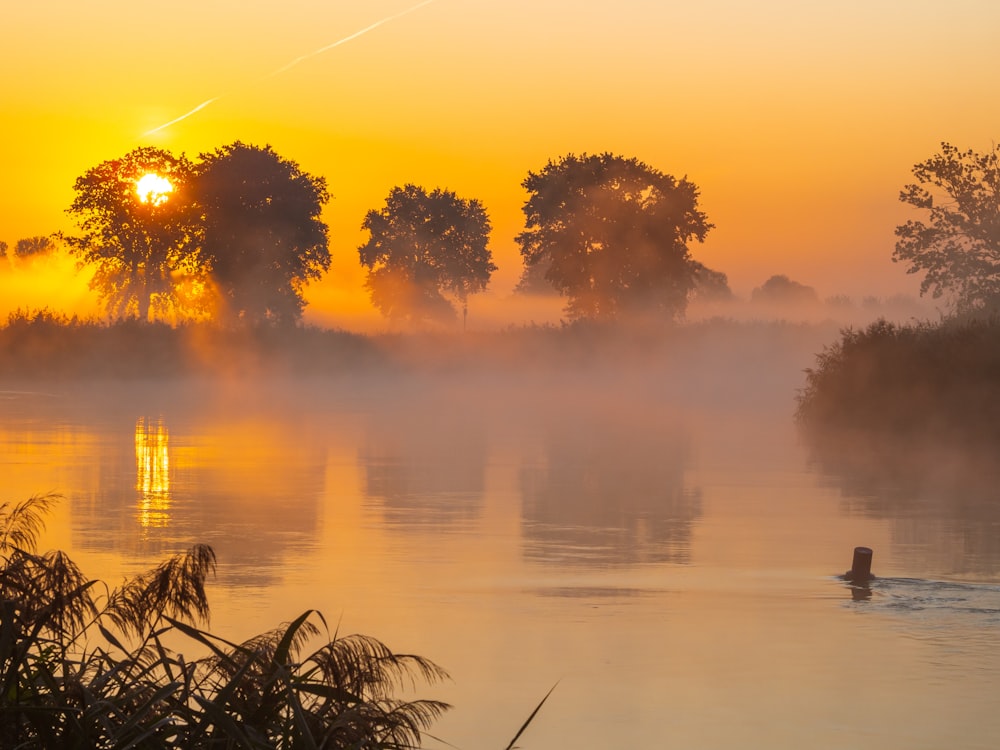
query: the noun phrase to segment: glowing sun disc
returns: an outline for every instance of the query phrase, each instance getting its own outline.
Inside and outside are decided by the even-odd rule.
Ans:
[[[160,175],[153,173],[147,173],[140,178],[136,183],[136,192],[140,202],[158,206],[165,202],[174,188],[170,181]]]

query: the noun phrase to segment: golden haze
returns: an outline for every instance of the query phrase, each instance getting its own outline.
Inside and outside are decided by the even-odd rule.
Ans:
[[[364,295],[356,250],[365,211],[380,206],[391,187],[411,182],[481,199],[495,224],[492,246],[498,266],[489,296],[503,300],[521,272],[514,236],[522,227],[523,177],[564,153],[613,151],[699,184],[703,208],[717,227],[693,253],[703,263],[728,274],[735,292],[743,297],[772,274],[783,273],[828,295],[916,294],[918,281],[890,262],[894,227],[910,214],[896,199],[914,164],[935,152],[942,140],[981,150],[991,146],[1000,117],[992,33],[1000,21],[1000,5],[982,0],[958,0],[946,8],[897,0],[818,6],[771,0],[753,4],[721,0],[690,7],[640,0],[610,2],[438,0],[277,73],[291,62],[415,5],[391,0],[324,7],[297,0],[280,5],[246,2],[235,15],[224,5],[180,0],[168,8],[111,0],[96,7],[60,0],[7,8],[0,60],[4,75],[0,240],[7,241],[71,228],[65,215],[75,178],[96,164],[145,144],[194,155],[237,140],[273,146],[279,154],[326,178],[334,198],[326,212],[334,261],[329,276],[310,290],[311,314],[335,325],[379,325]],[[141,136],[212,98],[213,103],[167,128]]]

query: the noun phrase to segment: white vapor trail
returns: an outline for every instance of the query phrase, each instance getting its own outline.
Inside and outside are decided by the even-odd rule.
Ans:
[[[194,114],[216,101],[222,97],[213,97],[203,102],[188,112],[170,121],[143,133],[144,137],[155,133],[167,128],[176,123],[181,121]]]
[[[378,21],[348,36],[313,51],[305,55],[299,56],[287,64],[271,73],[268,77],[276,76],[292,68],[305,60],[323,53],[355,39],[376,28],[413,12],[435,1],[433,0],[422,0],[424,1],[407,9]]]
[[[409,14],[435,1],[436,0],[425,0],[409,8],[382,19],[348,36],[319,48],[307,54],[300,56],[259,80],[264,80],[281,74],[310,58],[324,53],[330,50],[353,40],[385,24]],[[145,132],[143,136],[151,135],[163,130],[189,117],[222,98],[221,95],[206,100],[186,113],[176,118]]]

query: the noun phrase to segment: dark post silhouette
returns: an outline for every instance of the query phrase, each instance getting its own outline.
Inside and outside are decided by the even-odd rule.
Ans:
[[[871,548],[858,546],[854,550],[851,570],[844,574],[845,579],[854,582],[867,582],[874,578],[871,572],[871,567],[873,552]]]

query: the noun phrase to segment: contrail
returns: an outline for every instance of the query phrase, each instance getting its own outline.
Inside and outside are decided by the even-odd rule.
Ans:
[[[378,21],[350,35],[332,43],[326,45],[314,51],[296,58],[287,64],[271,73],[268,77],[276,76],[292,68],[307,59],[325,52],[353,40],[378,27],[415,11],[429,4],[435,0],[422,0],[424,1],[405,10]]]
[[[160,131],[174,124],[183,120],[192,115],[216,101],[222,97],[213,97],[203,102],[188,112],[170,121],[143,133],[144,137]]]
[[[259,80],[264,80],[281,74],[310,58],[324,53],[330,50],[353,40],[385,24],[409,14],[435,1],[436,0],[425,0],[409,8],[380,20],[348,36],[319,48],[307,54],[300,56]],[[145,132],[143,136],[151,135],[163,130],[189,117],[222,98],[221,95],[206,100],[188,112],[170,121]]]

